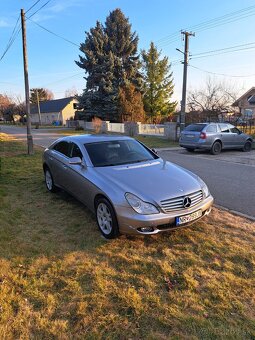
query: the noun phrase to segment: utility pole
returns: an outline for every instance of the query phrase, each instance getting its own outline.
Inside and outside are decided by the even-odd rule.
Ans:
[[[185,45],[185,47],[184,52],[181,51],[177,49],[179,51],[184,54],[184,58],[183,65],[184,63],[183,74],[183,78],[182,97],[181,105],[180,124],[180,130],[182,131],[185,127],[185,123],[186,103],[186,99],[187,79],[187,72],[189,53],[189,36],[195,36],[195,33],[184,31],[183,31],[180,33],[184,35]]]
[[[41,126],[41,117],[40,106],[38,93],[38,89],[36,89],[37,104],[38,110],[39,122],[39,126]]]
[[[31,155],[33,154],[33,139],[31,131],[30,109],[29,92],[28,68],[27,52],[26,37],[26,31],[25,14],[23,9],[21,9],[21,14],[22,34],[23,52],[24,72],[25,90],[26,106],[26,110],[27,130],[27,146],[28,154]]]

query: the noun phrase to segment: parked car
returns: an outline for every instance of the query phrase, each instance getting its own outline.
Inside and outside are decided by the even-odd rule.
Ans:
[[[213,203],[213,199],[205,183],[196,175],[178,166],[163,160],[158,155],[141,143],[131,138],[120,136],[80,135],[60,138],[44,151],[43,160],[43,166],[46,186],[49,191],[53,192],[60,188],[68,192],[86,205],[89,209],[95,213],[98,226],[102,234],[107,238],[115,238],[119,233],[134,234],[154,234],[184,226],[209,214]]]
[[[187,151],[192,152],[196,149],[200,149],[209,150],[211,154],[216,155],[220,153],[222,149],[241,149],[244,151],[251,151],[253,141],[252,137],[244,133],[234,126],[230,124],[226,123],[195,123],[187,126],[181,133],[179,141],[179,145],[187,149]]]

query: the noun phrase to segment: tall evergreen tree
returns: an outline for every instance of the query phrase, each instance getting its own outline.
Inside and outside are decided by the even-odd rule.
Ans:
[[[144,76],[144,106],[147,118],[151,122],[156,122],[162,119],[170,116],[174,111],[178,102],[172,102],[171,98],[173,94],[174,88],[172,73],[170,70],[171,66],[169,62],[167,56],[160,60],[161,52],[158,51],[153,42],[151,42],[148,52],[142,50],[142,64]]]
[[[139,63],[137,52],[138,36],[131,32],[131,25],[120,9],[115,9],[106,19],[105,26],[98,22],[95,28],[91,28],[89,32],[86,32],[86,37],[85,42],[81,44],[80,50],[85,56],[79,56],[80,61],[75,61],[77,65],[85,70],[87,83],[86,88],[80,98],[80,102],[85,111],[89,115],[95,115],[105,120],[120,121],[120,97],[119,99],[120,88],[130,83],[135,85],[138,92],[142,84],[142,76],[138,73]]]

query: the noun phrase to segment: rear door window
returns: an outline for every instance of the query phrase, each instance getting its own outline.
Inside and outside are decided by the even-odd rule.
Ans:
[[[229,131],[230,133],[229,128],[227,124],[219,124],[220,126],[221,132],[225,133],[229,133]]]
[[[204,128],[207,125],[205,124],[190,124],[192,125],[188,125],[184,130],[184,131],[188,131],[201,132]]]
[[[62,141],[58,143],[52,148],[56,151],[57,151],[62,154],[68,157],[70,157],[69,150],[69,143],[65,141]]]

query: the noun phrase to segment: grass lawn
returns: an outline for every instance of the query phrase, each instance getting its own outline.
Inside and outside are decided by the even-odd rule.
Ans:
[[[210,216],[188,228],[150,237],[122,237],[112,241],[106,241],[101,237],[92,214],[77,201],[65,193],[51,194],[45,190],[41,165],[41,149],[37,148],[34,156],[26,156],[26,144],[8,139],[2,133],[0,145],[1,160],[0,199],[0,339],[171,339],[255,339],[255,333],[254,269],[255,261],[255,223],[214,208]]]
[[[162,137],[154,136],[141,135],[133,137],[136,139],[147,145],[148,147],[153,148],[162,148],[175,147],[180,145],[176,142],[172,141]],[[89,130],[79,130],[77,131],[73,129],[62,129],[64,130],[58,129],[60,130],[53,131],[55,132],[62,135],[84,134],[93,134],[96,132]]]

